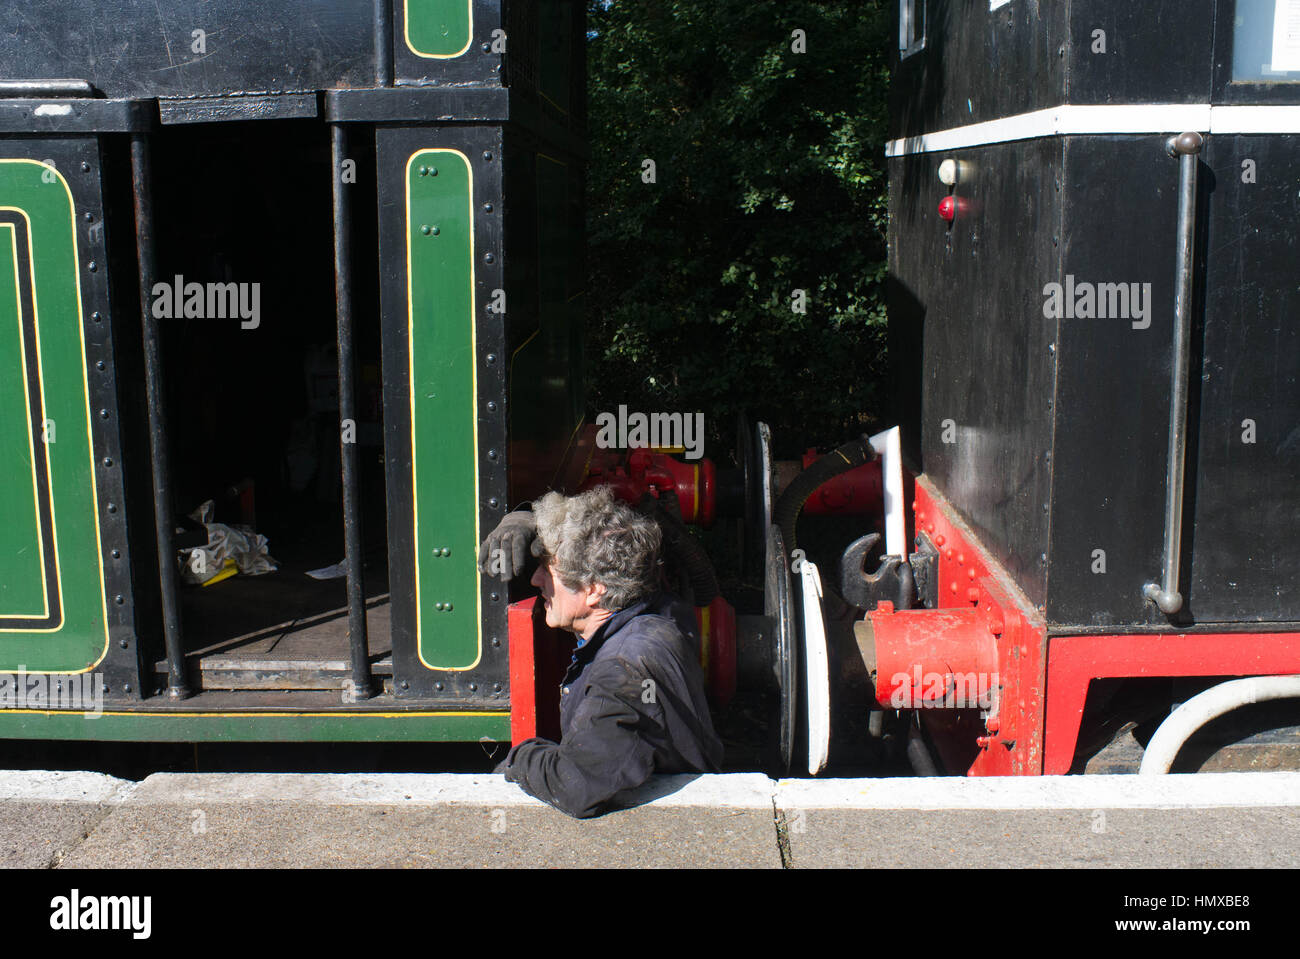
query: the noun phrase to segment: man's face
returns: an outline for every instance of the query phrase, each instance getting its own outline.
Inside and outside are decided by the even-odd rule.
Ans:
[[[546,612],[546,622],[548,626],[582,634],[593,611],[598,605],[603,588],[596,585],[577,590],[570,589],[552,572],[553,560],[548,559],[540,563],[531,580],[532,584],[540,590]]]

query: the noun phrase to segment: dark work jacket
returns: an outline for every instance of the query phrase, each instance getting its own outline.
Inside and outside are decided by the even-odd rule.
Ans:
[[[561,686],[561,743],[533,737],[514,746],[496,770],[528,792],[573,817],[586,818],[603,812],[617,793],[642,785],[652,773],[719,772],[723,748],[710,719],[698,657],[698,630],[687,606],[662,594],[615,612],[577,652]]]

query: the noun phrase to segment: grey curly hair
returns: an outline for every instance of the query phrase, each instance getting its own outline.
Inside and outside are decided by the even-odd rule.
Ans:
[[[581,589],[600,582],[606,590],[600,604],[603,609],[617,611],[653,594],[657,587],[662,534],[657,524],[616,499],[608,485],[568,498],[556,492],[548,493],[533,504],[538,538],[546,558],[554,560],[553,571],[568,589]]]

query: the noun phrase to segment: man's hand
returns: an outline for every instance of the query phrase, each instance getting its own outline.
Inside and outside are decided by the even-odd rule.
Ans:
[[[536,539],[536,519],[530,511],[520,510],[508,514],[480,546],[478,558],[478,569],[490,576],[500,575],[501,581],[506,582],[523,571],[527,564],[530,544],[532,556],[540,556],[540,543]]]

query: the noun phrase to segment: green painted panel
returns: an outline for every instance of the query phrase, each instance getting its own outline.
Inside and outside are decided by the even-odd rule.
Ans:
[[[510,721],[508,713],[458,714],[366,714],[334,715],[282,713],[274,714],[192,714],[159,711],[107,712],[92,718],[76,712],[0,710],[0,738],[108,741],[177,742],[305,742],[384,741],[429,742],[510,741]]]
[[[87,392],[73,201],[61,174],[32,160],[0,158],[0,216],[17,245],[18,267],[15,271],[12,242],[7,266],[0,276],[0,357],[0,370],[21,370],[22,358],[13,354],[18,344],[39,359],[38,391],[28,393],[35,433],[27,454],[47,461],[47,471],[37,466],[37,479],[48,488],[32,497],[32,469],[4,462],[2,482],[14,480],[18,469],[23,473],[20,483],[7,483],[0,526],[28,524],[33,508],[44,513],[52,545],[45,548],[46,567],[42,577],[48,616],[33,619],[24,596],[5,596],[0,611],[0,668],[24,667],[30,672],[80,672],[91,668],[103,658],[108,640]],[[28,410],[22,395],[7,387],[1,395],[0,417],[29,429]],[[26,555],[0,555],[0,577],[16,576],[20,584],[29,575]],[[21,323],[30,328],[21,341],[13,336],[15,295],[19,295]],[[41,421],[50,423],[49,442],[41,442]],[[21,382],[30,385],[35,374],[30,361]],[[7,445],[22,445],[10,433]]]
[[[411,408],[417,634],[420,659],[429,669],[468,669],[477,664],[481,654],[479,578],[477,571],[478,517],[472,174],[468,159],[457,150],[431,149],[414,153],[407,165],[407,226]]]
[[[0,614],[43,619],[47,614],[43,554],[46,545],[41,540],[39,520],[39,493],[36,474],[36,445],[41,439],[39,427],[29,409],[22,319],[19,298],[16,232],[12,225],[0,223],[0,414],[0,593]]]
[[[468,50],[472,39],[471,0],[405,0],[405,28],[407,45],[416,55],[432,58],[449,58],[459,56]]]

